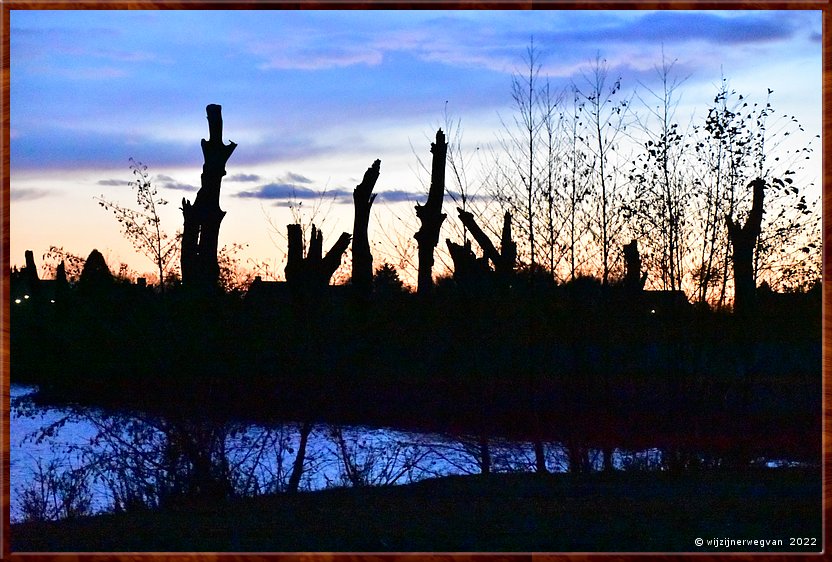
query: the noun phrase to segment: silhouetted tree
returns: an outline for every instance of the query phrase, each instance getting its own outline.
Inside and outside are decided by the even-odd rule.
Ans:
[[[472,214],[458,207],[459,219],[471,233],[484,252],[484,256],[492,262],[495,270],[500,276],[507,277],[513,274],[516,262],[517,250],[516,243],[512,240],[511,225],[511,215],[508,211],[504,215],[500,252],[497,250],[489,238],[476,222]]]
[[[584,121],[582,117],[584,105],[577,88],[573,83],[570,90],[571,98],[570,113],[564,118],[567,138],[566,148],[562,153],[566,166],[564,181],[566,196],[566,225],[569,235],[569,270],[568,279],[575,280],[579,264],[577,255],[580,250],[578,246],[583,234],[583,217],[582,208],[589,191],[588,181],[591,170],[587,165],[587,156],[583,142],[583,133]]]
[[[642,263],[638,248],[637,240],[633,239],[630,243],[623,246],[623,252],[625,260],[625,275],[623,283],[624,288],[629,294],[640,292],[643,288],[648,275],[646,271],[642,274],[641,269]]]
[[[544,248],[549,272],[555,279],[557,268],[565,253],[565,247],[560,244],[558,239],[566,223],[567,206],[559,187],[561,183],[561,177],[564,172],[561,160],[562,145],[561,127],[564,120],[563,113],[559,111],[563,98],[563,93],[553,94],[548,77],[539,94],[539,101],[542,123],[541,129],[544,158],[541,166],[540,191],[544,213],[543,227],[544,239]]]
[[[28,286],[28,290],[31,292],[31,296],[35,298],[39,297],[40,287],[40,280],[34,258],[33,251],[29,250],[25,250],[25,266],[22,271],[22,276]]]
[[[152,260],[158,271],[160,290],[164,291],[166,275],[175,257],[179,240],[179,233],[172,237],[162,230],[158,207],[167,205],[168,201],[159,197],[157,189],[152,185],[147,172],[147,166],[130,158],[130,167],[135,178],[130,184],[136,191],[138,209],[133,209],[105,199],[103,195],[95,198],[101,207],[112,212],[121,226],[124,236],[133,244],[134,248]]]
[[[351,236],[347,233],[343,233],[324,257],[323,252],[323,234],[313,224],[311,237],[306,257],[304,255],[302,227],[298,224],[291,224],[287,226],[288,232],[288,248],[287,263],[285,269],[286,282],[294,287],[314,291],[327,285],[340,264],[342,256],[349,245]]]
[[[441,226],[446,217],[442,212],[442,204],[445,188],[445,169],[447,146],[444,134],[440,128],[436,134],[436,141],[431,144],[432,161],[431,174],[431,182],[427,202],[423,205],[416,204],[416,214],[421,223],[421,228],[414,236],[417,241],[419,249],[418,281],[417,292],[422,295],[429,294],[432,288],[432,271],[434,260],[434,251],[438,243]]]
[[[47,276],[52,275],[57,276],[57,269],[62,263],[64,266],[64,273],[68,282],[72,283],[76,282],[79,278],[85,262],[85,257],[73,254],[63,249],[62,247],[50,246],[49,250],[43,255],[44,265],[44,270]]]
[[[453,277],[456,282],[461,285],[468,285],[474,280],[481,279],[491,271],[488,265],[488,258],[485,256],[478,258],[471,248],[471,241],[467,240],[461,245],[453,242],[449,239],[446,239],[446,244],[453,263]]]
[[[633,169],[628,178],[634,185],[633,209],[640,237],[648,247],[648,255],[652,254],[658,269],[657,276],[661,281],[664,289],[682,290],[687,241],[683,231],[686,224],[686,212],[692,194],[685,176],[689,173],[686,158],[689,144],[686,133],[680,131],[675,114],[679,101],[678,89],[683,81],[672,75],[674,62],[668,62],[663,55],[662,64],[655,69],[662,88],[655,90],[644,87],[650,99],[646,100],[638,96],[647,112],[646,118],[636,114],[637,129],[641,132],[641,151],[633,162]]]
[[[499,252],[486,233],[479,227],[472,213],[458,208],[460,220],[480,246],[484,254],[482,258],[478,258],[471,249],[470,241],[466,241],[463,245],[455,244],[449,240],[445,241],[454,262],[454,279],[465,284],[477,279],[481,279],[491,271],[488,265],[489,260],[493,265],[494,271],[501,282],[508,283],[513,275],[516,262],[516,245],[511,236],[511,216],[509,212],[505,212],[501,241],[501,248]]]
[[[108,289],[113,285],[113,277],[102,254],[97,249],[93,249],[89,255],[86,261],[78,283],[80,291],[89,292],[96,292]]]
[[[373,259],[368,238],[368,227],[371,207],[376,197],[372,192],[380,173],[380,160],[377,159],[367,170],[361,183],[353,191],[354,211],[354,222],[352,248],[352,282],[355,289],[365,295],[370,293],[372,280],[372,263]]]
[[[304,468],[308,439],[313,427],[312,423],[307,421],[302,426],[300,430],[300,439],[297,452],[290,477],[287,484],[286,493],[297,493]]]
[[[184,222],[181,257],[183,285],[216,288],[220,272],[217,258],[219,227],[226,213],[219,208],[219,197],[222,177],[226,174],[225,165],[237,145],[233,141],[226,145],[222,142],[222,130],[223,124],[220,105],[210,104],[205,108],[209,125],[209,140],[201,139],[204,162],[200,189],[193,204],[183,197],[182,208]]]
[[[592,157],[591,168],[594,172],[594,180],[593,187],[598,197],[599,210],[597,234],[601,248],[602,262],[602,284],[608,285],[611,268],[610,250],[613,246],[615,237],[621,227],[620,218],[620,187],[616,172],[615,157],[617,153],[617,142],[625,127],[624,120],[629,101],[616,99],[621,89],[621,78],[616,79],[612,86],[608,85],[608,63],[598,55],[585,77],[586,85],[584,90],[578,90],[584,105],[589,131],[585,139],[585,144]]]
[[[514,115],[511,123],[501,123],[506,137],[499,139],[503,155],[507,162],[501,169],[495,195],[505,205],[514,212],[521,222],[522,238],[528,242],[530,267],[535,269],[537,243],[535,239],[535,218],[539,211],[540,190],[538,177],[540,132],[544,124],[544,117],[540,108],[541,90],[541,53],[535,46],[532,38],[523,58],[523,71],[513,74],[511,87]]]
[[[386,295],[404,291],[404,286],[395,268],[391,264],[385,263],[378,268],[373,276],[373,289],[377,294]]]
[[[750,183],[748,188],[753,188],[753,201],[752,208],[743,227],[735,223],[730,214],[726,215],[726,221],[727,229],[733,250],[732,254],[733,262],[735,290],[734,311],[739,315],[745,315],[754,309],[756,285],[753,266],[754,250],[761,231],[761,225],[763,214],[763,203],[766,184],[763,179],[758,178]]]

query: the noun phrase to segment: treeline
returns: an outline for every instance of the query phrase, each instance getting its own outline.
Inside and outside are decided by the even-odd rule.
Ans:
[[[691,301],[722,307],[733,302],[732,250],[727,227],[728,221],[743,222],[751,209],[753,191],[750,184],[758,177],[766,182],[766,203],[761,232],[753,248],[753,275],[756,286],[764,282],[778,291],[807,289],[820,277],[821,252],[819,195],[814,197],[800,172],[813,151],[813,141],[794,116],[776,113],[770,88],[760,100],[733,89],[723,76],[709,103],[693,115],[679,114],[685,80],[667,58],[657,64],[655,86],[627,84],[611,73],[606,61],[598,57],[583,70],[580,78],[561,90],[542,71],[544,60],[534,43],[527,50],[522,71],[515,74],[512,83],[512,114],[503,117],[503,130],[479,181],[469,181],[471,160],[462,148],[460,121],[456,125],[449,162],[455,201],[497,236],[505,210],[512,213],[518,246],[519,267],[544,271],[560,282],[586,274],[606,283],[624,276],[623,244],[638,240],[649,289],[682,290]]]
[[[448,117],[431,145],[430,184],[427,201],[401,220],[395,233],[384,228],[387,241],[369,239],[374,186],[382,171],[379,159],[372,163],[354,192],[355,216],[352,233],[343,233],[325,258],[327,275],[321,282],[347,281],[360,291],[369,292],[373,266],[385,261],[395,263],[403,277],[418,280],[415,291],[429,293],[436,275],[452,272],[457,279],[475,270],[524,271],[559,283],[585,276],[599,278],[605,287],[621,281],[627,275],[623,247],[636,240],[646,289],[682,291],[689,301],[719,308],[733,305],[735,257],[729,225],[749,224],[756,182],[763,182],[765,203],[757,235],[752,242],[748,286],[764,285],[776,291],[806,291],[821,279],[821,245],[819,197],[813,197],[801,166],[811,158],[813,143],[795,117],[775,112],[770,88],[760,101],[732,89],[728,78],[722,78],[704,109],[692,115],[679,114],[685,80],[667,58],[656,67],[656,87],[629,85],[610,73],[606,61],[598,57],[567,87],[559,90],[543,72],[542,52],[532,43],[511,83],[512,113],[504,118],[498,141],[490,150],[476,151],[489,162],[482,166],[465,150],[461,121]],[[261,267],[246,268],[238,256],[244,245],[219,246],[218,235],[224,213],[219,206],[221,180],[236,144],[223,145],[221,106],[207,106],[210,139],[202,142],[205,159],[201,188],[194,203],[182,199],[183,230],[168,235],[160,223],[158,209],[167,203],[152,185],[144,164],[132,162],[138,206],[137,210],[99,197],[98,204],[114,213],[127,239],[154,263],[159,289],[181,282],[245,291],[257,275],[274,279],[284,275]],[[322,233],[311,224],[288,225],[286,281],[320,250]],[[69,277],[80,274],[81,259],[52,247],[52,272],[63,259]],[[383,257],[371,255],[380,242],[390,246]],[[447,212],[449,202],[458,209],[458,218]],[[352,257],[344,275],[343,256]],[[494,239],[512,246],[497,249]]]

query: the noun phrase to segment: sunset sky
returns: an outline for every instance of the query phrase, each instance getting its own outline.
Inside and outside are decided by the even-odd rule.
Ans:
[[[220,234],[220,244],[248,243],[248,254],[284,269],[284,225],[292,221],[287,200],[304,201],[303,209],[313,207],[324,188],[337,199],[323,209],[326,248],[352,226],[351,192],[375,158],[382,160],[372,223],[379,245],[391,245],[395,226],[412,222],[414,202],[425,200],[426,192],[414,152],[429,160],[429,144],[446,111],[462,123],[464,150],[485,154],[511,111],[511,76],[519,70],[531,37],[542,55],[543,71],[557,88],[580,81],[587,64],[599,54],[608,61],[611,75],[621,75],[623,89],[651,87],[662,56],[678,60],[675,70],[686,79],[679,113],[704,117],[723,74],[735,90],[762,101],[770,88],[777,112],[796,116],[811,137],[821,132],[821,11],[638,12],[634,11],[12,11],[10,20],[11,264],[22,264],[25,249],[33,249],[37,260],[53,244],[83,256],[96,247],[108,256],[113,270],[121,260],[140,273],[154,270],[151,261],[134,253],[112,216],[95,204],[94,195],[133,205],[128,157],[145,163],[161,195],[171,202],[163,212],[164,227],[171,233],[181,226],[180,199],[194,199],[203,163],[199,140],[208,137],[205,106],[212,102],[223,105],[224,139],[239,143],[228,164],[220,204],[227,213]],[[819,144],[804,178],[820,186]],[[378,247],[377,262],[389,250]],[[445,211],[455,219],[448,201]]]

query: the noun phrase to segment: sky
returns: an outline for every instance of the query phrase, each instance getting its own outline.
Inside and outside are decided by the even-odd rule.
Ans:
[[[199,140],[208,137],[205,105],[222,104],[225,140],[239,144],[228,163],[219,205],[227,212],[220,233],[220,244],[248,244],[240,257],[269,262],[273,271],[285,267],[285,225],[294,221],[288,201],[299,203],[304,220],[323,221],[326,248],[352,226],[351,192],[376,157],[382,161],[370,231],[377,262],[397,257],[391,245],[413,237],[413,204],[426,201],[426,178],[416,156],[429,163],[431,138],[448,115],[459,122],[465,152],[486,155],[511,112],[511,74],[523,70],[523,57],[532,38],[541,55],[542,71],[557,89],[582,80],[588,63],[600,55],[625,88],[651,88],[663,53],[685,81],[679,110],[703,118],[723,75],[737,91],[763,101],[769,88],[776,111],[795,115],[811,137],[821,131],[821,11],[62,11],[12,10],[10,17],[10,264],[22,265],[25,250],[32,249],[37,260],[53,245],[84,256],[97,247],[115,270],[122,261],[139,273],[153,270],[152,262],[133,251],[113,217],[95,203],[96,195],[126,205],[134,205],[129,157],[145,164],[160,195],[170,202],[162,210],[163,227],[171,233],[181,227],[180,200],[195,198],[203,162]],[[807,179],[820,187],[820,146],[806,167]]]

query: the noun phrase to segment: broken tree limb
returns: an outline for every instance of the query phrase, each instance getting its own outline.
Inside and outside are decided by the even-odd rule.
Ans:
[[[365,173],[362,182],[356,186],[353,193],[354,207],[354,222],[352,248],[352,283],[356,291],[365,295],[370,293],[372,286],[372,263],[373,259],[368,238],[368,229],[371,207],[377,195],[372,193],[380,173],[380,160],[376,159]]]
[[[447,151],[447,145],[444,134],[440,128],[436,135],[436,141],[431,144],[432,161],[431,182],[427,201],[424,206],[417,204],[415,209],[417,216],[421,222],[421,228],[414,236],[418,244],[418,257],[419,255],[417,293],[422,295],[429,294],[432,288],[432,269],[434,262],[434,250],[438,243],[440,230],[446,215],[441,212],[445,186],[445,167]]]
[[[342,257],[349,246],[352,236],[348,233],[342,233],[339,238],[323,258],[319,267],[320,274],[323,284],[328,284],[330,279],[340,265]]]
[[[490,272],[487,258],[478,258],[471,249],[471,240],[465,241],[464,245],[460,245],[446,239],[447,246],[454,265],[453,278],[459,283],[464,285],[469,283],[475,278],[484,276]]]
[[[516,244],[511,238],[511,215],[507,211],[504,216],[504,222],[501,241],[501,248],[499,252],[490,239],[475,221],[473,214],[458,207],[459,217],[464,226],[468,229],[483,251],[485,258],[490,259],[496,272],[501,275],[509,275],[513,273],[516,259]]]

